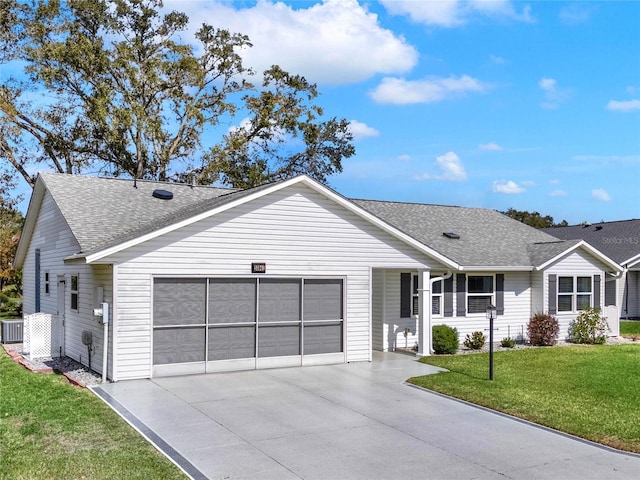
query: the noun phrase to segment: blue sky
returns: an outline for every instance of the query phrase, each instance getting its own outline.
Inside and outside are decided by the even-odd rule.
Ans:
[[[454,1],[399,1],[363,2],[344,0],[278,2],[270,1],[221,2],[204,0],[165,0],[165,8],[185,11],[193,22],[190,34],[204,22],[248,35],[255,47],[244,53],[245,63],[260,71],[275,63],[318,84],[321,95],[318,101],[328,115],[351,120],[357,154],[343,162],[343,173],[330,178],[330,187],[349,197],[533,211],[572,223],[640,219],[640,2]]]
[[[204,22],[248,34],[254,45],[244,58],[259,71],[275,63],[318,84],[325,113],[351,120],[358,154],[344,161],[344,172],[330,179],[330,186],[350,197],[536,211],[572,223],[640,218],[640,2],[383,1],[330,0],[322,2],[242,2],[178,1],[165,4],[188,13],[195,25]]]

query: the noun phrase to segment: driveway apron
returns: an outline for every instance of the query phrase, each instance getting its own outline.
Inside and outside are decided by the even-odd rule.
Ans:
[[[126,381],[94,387],[93,391],[112,407],[193,478],[224,479],[568,479],[640,479],[640,456],[622,453],[404,384],[408,377],[438,372],[438,368],[418,363],[408,355],[374,352],[374,362],[159,378],[148,380]]]

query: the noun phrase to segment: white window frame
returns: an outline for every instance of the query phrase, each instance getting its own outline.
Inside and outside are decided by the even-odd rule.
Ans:
[[[564,313],[575,313],[583,311],[585,308],[579,308],[578,301],[578,297],[588,297],[589,301],[587,307],[591,307],[593,305],[593,301],[594,291],[593,293],[594,283],[593,276],[585,275],[557,275],[556,299],[557,311],[559,314]],[[572,280],[572,287],[571,291],[560,292],[561,279],[565,279],[568,278]],[[571,305],[569,310],[561,309],[560,297],[570,297]],[[579,291],[579,279],[589,279],[589,291]]]
[[[489,297],[489,304],[495,305],[496,283],[495,274],[477,274],[473,275],[469,274],[466,277],[466,307],[467,315],[486,315],[486,309],[484,309],[480,312],[471,312],[470,306],[469,302],[471,298],[476,297]],[[469,290],[470,281],[472,277],[487,277],[491,278],[491,292],[476,292],[470,293]]]
[[[432,316],[441,317],[443,316],[443,280],[438,280],[432,284],[431,294],[432,298],[431,306],[432,312]],[[433,300],[438,299],[438,312],[434,311],[433,307],[434,305]],[[439,285],[439,292],[435,292],[436,285]]]
[[[79,312],[79,274],[71,274],[70,283],[70,307],[72,311]],[[75,290],[74,287],[74,277],[75,279]],[[76,307],[74,309],[74,302]],[[75,298],[75,302],[74,301]]]

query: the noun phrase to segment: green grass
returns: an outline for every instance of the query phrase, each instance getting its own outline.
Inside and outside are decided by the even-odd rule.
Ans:
[[[421,362],[446,368],[449,372],[413,378],[408,381],[414,384],[587,439],[623,450],[640,453],[640,349],[639,345],[552,347],[494,352],[494,381],[488,381],[488,354],[422,357]]]
[[[622,336],[635,337],[640,337],[640,321],[620,321],[620,333]]]
[[[187,477],[90,391],[72,386],[63,376],[32,373],[13,361],[0,349],[0,479],[60,479],[64,478],[105,479],[123,478],[132,479],[183,479]]]

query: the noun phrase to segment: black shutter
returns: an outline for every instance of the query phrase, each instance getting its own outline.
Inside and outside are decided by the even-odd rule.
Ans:
[[[552,315],[557,314],[557,279],[556,275],[548,275],[548,313]]]
[[[400,300],[400,318],[407,318],[411,316],[411,304],[412,294],[411,273],[401,273],[400,278],[401,299]]]
[[[601,309],[601,296],[600,292],[601,284],[601,279],[600,275],[594,275],[593,280],[593,307],[599,309]]]
[[[457,289],[456,298],[457,304],[456,311],[456,315],[462,317],[466,316],[466,274],[456,274],[456,291]]]
[[[445,317],[453,317],[453,276],[452,276],[444,280],[443,301],[444,301],[443,312]]]
[[[40,298],[41,293],[40,290],[41,280],[40,276],[41,266],[41,253],[40,249],[36,249],[35,252],[35,312],[40,312],[41,303]]]
[[[504,274],[496,274],[496,290],[495,294],[496,302],[497,315],[504,315]]]

